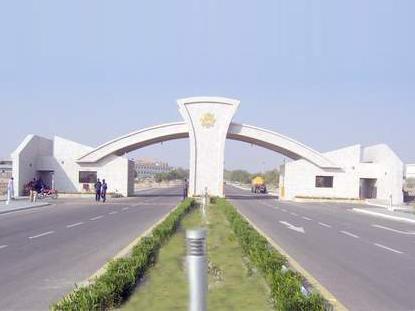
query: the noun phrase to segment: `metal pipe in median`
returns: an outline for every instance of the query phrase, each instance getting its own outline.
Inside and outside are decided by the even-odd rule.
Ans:
[[[206,238],[208,232],[202,228],[197,230],[186,230],[187,248],[187,261],[188,269],[189,291],[189,311],[206,311],[207,281],[208,281],[207,274]]]

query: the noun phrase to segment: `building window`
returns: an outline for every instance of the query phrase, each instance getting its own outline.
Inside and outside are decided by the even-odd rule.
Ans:
[[[333,188],[333,176],[316,176],[316,182],[315,184],[316,188]]]
[[[95,171],[79,171],[79,183],[96,183],[97,181],[97,172]]]

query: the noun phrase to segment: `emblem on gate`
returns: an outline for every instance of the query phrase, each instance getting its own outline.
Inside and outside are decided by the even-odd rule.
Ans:
[[[200,120],[201,124],[204,128],[209,128],[214,127],[215,123],[216,123],[216,119],[214,114],[212,113],[207,113],[203,114]]]

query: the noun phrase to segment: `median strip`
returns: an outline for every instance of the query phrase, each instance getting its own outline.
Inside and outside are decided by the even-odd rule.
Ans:
[[[34,239],[46,236],[54,233],[54,231],[50,231],[34,236],[27,237],[30,239]]]

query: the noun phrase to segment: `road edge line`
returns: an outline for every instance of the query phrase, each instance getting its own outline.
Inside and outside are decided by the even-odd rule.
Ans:
[[[353,208],[352,211],[378,217],[384,218],[396,221],[411,223],[415,223],[415,219],[411,219],[397,216],[383,214],[378,212],[370,211],[362,209],[357,208]]]
[[[308,282],[315,289],[333,306],[334,310],[342,311],[346,311],[348,310],[332,293],[319,282],[317,280],[314,276],[306,270],[294,259],[281,247],[272,239],[264,232],[260,229],[247,217],[238,210],[239,214],[256,230],[279,252],[286,257],[289,264],[293,269],[301,274]]]
[[[100,277],[102,275],[106,272],[110,262],[118,259],[123,258],[130,254],[135,245],[137,245],[142,239],[151,234],[154,229],[165,220],[178,208],[181,203],[179,203],[170,211],[160,219],[132,241],[128,245],[122,249],[113,257],[105,263],[105,264],[89,277],[85,280],[77,284],[80,286],[88,285],[94,282],[96,278]]]

